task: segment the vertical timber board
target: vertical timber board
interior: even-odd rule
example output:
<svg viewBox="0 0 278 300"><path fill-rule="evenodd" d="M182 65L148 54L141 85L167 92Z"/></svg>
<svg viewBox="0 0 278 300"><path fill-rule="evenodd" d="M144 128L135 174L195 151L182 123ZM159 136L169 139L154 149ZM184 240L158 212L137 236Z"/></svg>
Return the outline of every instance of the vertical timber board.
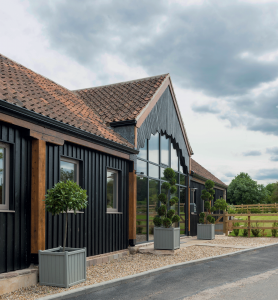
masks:
<svg viewBox="0 0 278 300"><path fill-rule="evenodd" d="M187 207L188 215L188 231L190 234L190 188L188 188L188 209ZM187 178L188 176L188 181L187 186L190 187L190 179L188 175Z"/></svg>
<svg viewBox="0 0 278 300"><path fill-rule="evenodd" d="M32 166L31 189L31 254L38 254L38 250L45 250L45 208L43 200L45 193L45 186L46 154L46 142L41 140L32 140Z"/></svg>
<svg viewBox="0 0 278 300"><path fill-rule="evenodd" d="M135 172L134 168L132 172L129 172L129 242L131 246L134 246L136 242L136 206L137 186L137 180Z"/></svg>

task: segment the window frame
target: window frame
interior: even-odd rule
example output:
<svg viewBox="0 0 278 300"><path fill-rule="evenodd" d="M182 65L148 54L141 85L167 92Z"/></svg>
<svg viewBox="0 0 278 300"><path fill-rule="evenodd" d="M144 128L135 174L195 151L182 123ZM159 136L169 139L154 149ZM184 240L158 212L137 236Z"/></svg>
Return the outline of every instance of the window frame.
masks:
<svg viewBox="0 0 278 300"><path fill-rule="evenodd" d="M110 168L107 167L106 172L106 212L109 213L119 213L119 171L114 169ZM116 182L115 187L116 187L115 191L116 201L116 208L108 208L107 205L107 173L110 172L116 174Z"/></svg>
<svg viewBox="0 0 278 300"><path fill-rule="evenodd" d="M10 145L6 143L0 142L0 147L6 148L5 149L4 166L5 180L6 178L4 187L5 189L4 197L5 201L5 204L0 204L0 210L9 210L9 195L10 177Z"/></svg>
<svg viewBox="0 0 278 300"><path fill-rule="evenodd" d="M79 185L80 184L79 181L80 183L79 176L80 178L79 173L79 161L77 160L62 156L60 158L59 175L59 179L61 182L61 161L75 164L76 166L76 183Z"/></svg>

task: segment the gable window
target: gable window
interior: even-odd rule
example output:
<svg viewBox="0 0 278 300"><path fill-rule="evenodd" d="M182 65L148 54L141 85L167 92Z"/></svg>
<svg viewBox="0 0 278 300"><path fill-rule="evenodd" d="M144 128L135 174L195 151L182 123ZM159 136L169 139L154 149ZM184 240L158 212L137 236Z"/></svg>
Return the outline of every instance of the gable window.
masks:
<svg viewBox="0 0 278 300"><path fill-rule="evenodd" d="M64 181L71 180L79 184L79 162L75 160L62 157L60 161L60 181Z"/></svg>
<svg viewBox="0 0 278 300"><path fill-rule="evenodd" d="M107 208L107 212L118 212L118 173L116 170L108 169L107 170L107 180L106 184L107 184L106 190L107 198L106 202Z"/></svg>
<svg viewBox="0 0 278 300"><path fill-rule="evenodd" d="M10 149L8 144L0 143L0 209L7 210L9 209L9 153Z"/></svg>

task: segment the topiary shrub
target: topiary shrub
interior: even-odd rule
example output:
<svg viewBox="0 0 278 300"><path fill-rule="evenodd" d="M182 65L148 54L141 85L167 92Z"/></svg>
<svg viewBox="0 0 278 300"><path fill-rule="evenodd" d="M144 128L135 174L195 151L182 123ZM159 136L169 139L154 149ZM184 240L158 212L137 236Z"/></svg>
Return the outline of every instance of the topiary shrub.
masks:
<svg viewBox="0 0 278 300"><path fill-rule="evenodd" d="M209 213L205 218L205 214L203 213L200 214L199 222L209 224L209 223L213 224L215 223L215 219L210 215L209 215L211 212L211 205L210 203L213 198L213 196L215 192L213 188L214 186L214 182L211 180L207 180L205 183L205 188L203 191L202 189L201 198L204 202L204 206L205 210ZM215 208L212 209L215 210ZM202 216L200 215L203 214Z"/></svg>
<svg viewBox="0 0 278 300"><path fill-rule="evenodd" d="M75 182L68 180L66 181L62 181L55 184L54 187L48 190L45 196L45 206L47 211L53 215L57 215L61 213L66 213L66 221L64 234L63 251L65 251L67 232L68 215L68 211L74 211L75 215L76 212L86 208L88 203L86 190L84 190Z"/></svg>
<svg viewBox="0 0 278 300"><path fill-rule="evenodd" d="M180 217L177 215L175 215L175 210L173 209L167 209L167 208L168 203L171 207L172 206L179 202L179 198L175 196L171 198L171 195L175 194L177 190L176 185L175 187L176 182L175 177L176 175L173 169L167 167L164 171L164 177L167 181L168 182L163 182L162 187L163 192L158 196L159 201L163 204L159 206L157 210L158 214L153 220L154 225L157 227L161 227L162 224L165 228L169 228L173 225L172 224L180 221Z"/></svg>

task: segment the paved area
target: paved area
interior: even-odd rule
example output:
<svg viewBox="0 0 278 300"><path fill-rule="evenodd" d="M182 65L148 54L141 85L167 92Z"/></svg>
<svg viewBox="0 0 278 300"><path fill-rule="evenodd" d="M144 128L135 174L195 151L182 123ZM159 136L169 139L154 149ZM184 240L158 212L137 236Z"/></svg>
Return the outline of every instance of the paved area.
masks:
<svg viewBox="0 0 278 300"><path fill-rule="evenodd" d="M124 299L144 300L151 299L169 299L173 300L182 299L202 299L199 293L215 289L209 298L207 293L206 299L265 299L260 296L268 293L267 299L277 299L276 288L278 265L278 245L262 249L248 252L233 256L202 263L195 265L183 267L157 275L153 275L147 278L142 278L132 282L127 283L100 291L87 294L87 295L70 298L68 299L83 299L81 300L96 299L106 300L115 299L115 300ZM252 277L257 276L263 276L263 273L273 271L273 274L260 280L265 280L265 284L257 284L252 281ZM251 280L240 288L231 289L224 285L236 283L247 278ZM260 293L256 293L251 288L256 288ZM252 295L247 294L249 290Z"/></svg>

